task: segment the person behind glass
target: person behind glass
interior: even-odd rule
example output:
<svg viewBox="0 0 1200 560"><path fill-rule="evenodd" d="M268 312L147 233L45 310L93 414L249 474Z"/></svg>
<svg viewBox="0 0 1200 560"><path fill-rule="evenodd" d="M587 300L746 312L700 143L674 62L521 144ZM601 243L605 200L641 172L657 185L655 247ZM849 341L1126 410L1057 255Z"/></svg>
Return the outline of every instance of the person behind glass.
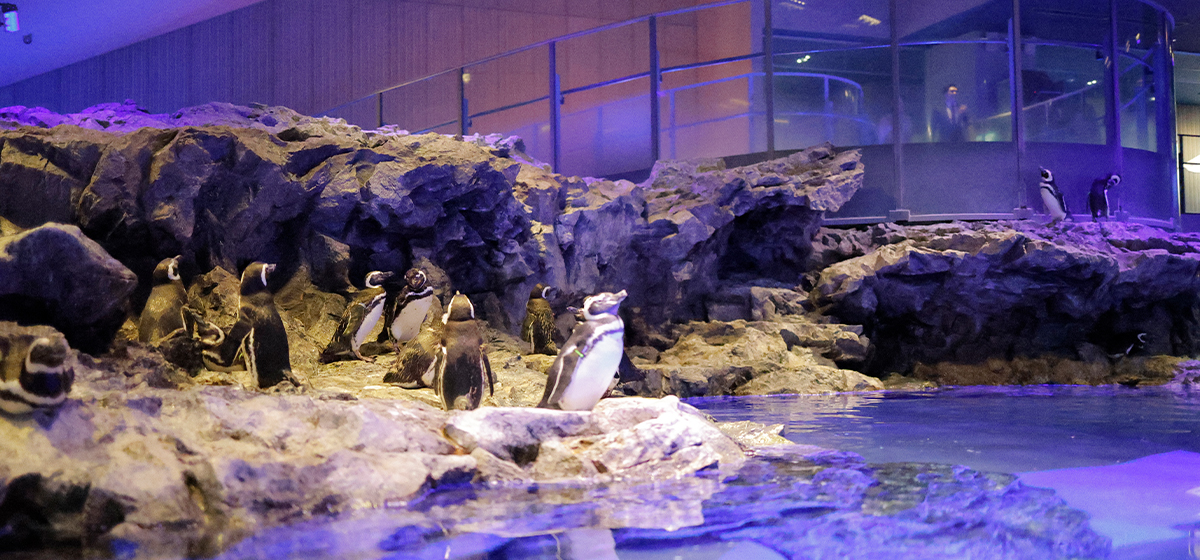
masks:
<svg viewBox="0 0 1200 560"><path fill-rule="evenodd" d="M946 87L944 96L945 100L944 105L939 109L934 110L932 116L932 123L933 141L938 142L962 142L967 140L967 132L969 123L967 107L959 103L958 96L958 89L956 85L952 84Z"/></svg>

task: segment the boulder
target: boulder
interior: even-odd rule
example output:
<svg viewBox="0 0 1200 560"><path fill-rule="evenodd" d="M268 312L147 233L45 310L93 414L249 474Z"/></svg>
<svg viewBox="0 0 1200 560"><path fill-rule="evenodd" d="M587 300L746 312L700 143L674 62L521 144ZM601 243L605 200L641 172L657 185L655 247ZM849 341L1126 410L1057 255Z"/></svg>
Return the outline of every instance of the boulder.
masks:
<svg viewBox="0 0 1200 560"><path fill-rule="evenodd" d="M100 245L88 238L75 225L47 224L10 236L0 237L0 320L13 320L23 324L44 324L52 326L63 333L73 347L90 352L100 351L107 347L125 319L129 297L137 283L136 275L108 254Z"/></svg>
<svg viewBox="0 0 1200 560"><path fill-rule="evenodd" d="M875 348L863 371L880 375L890 372L911 372L916 363L978 364L994 358L1054 356L1094 363L1152 354L1189 355L1200 351L1200 276L1200 235L1172 233L1129 223L1070 223L1050 229L1025 221L905 227L902 241L894 241L893 228L870 239L883 244L860 249L864 254L826 266L808 298L815 309L842 322L861 325Z"/></svg>

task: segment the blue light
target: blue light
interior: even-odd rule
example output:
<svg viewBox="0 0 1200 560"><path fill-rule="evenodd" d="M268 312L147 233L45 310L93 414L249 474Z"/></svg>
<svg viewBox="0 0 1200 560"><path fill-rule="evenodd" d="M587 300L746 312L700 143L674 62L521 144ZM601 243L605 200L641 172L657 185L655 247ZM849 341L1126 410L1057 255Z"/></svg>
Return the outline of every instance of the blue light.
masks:
<svg viewBox="0 0 1200 560"><path fill-rule="evenodd" d="M4 30L8 32L16 32L20 30L17 8L14 4L5 3L0 5L0 9L3 13Z"/></svg>

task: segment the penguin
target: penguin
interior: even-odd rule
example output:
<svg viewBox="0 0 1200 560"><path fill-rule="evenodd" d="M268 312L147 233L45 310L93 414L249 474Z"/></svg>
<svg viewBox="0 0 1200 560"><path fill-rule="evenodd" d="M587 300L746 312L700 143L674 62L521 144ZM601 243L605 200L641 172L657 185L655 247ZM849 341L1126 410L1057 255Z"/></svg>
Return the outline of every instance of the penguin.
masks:
<svg viewBox="0 0 1200 560"><path fill-rule="evenodd" d="M138 340L143 343L154 343L186 331L183 310L188 303L188 296L179 274L179 255L159 262L152 275L152 288L139 320Z"/></svg>
<svg viewBox="0 0 1200 560"><path fill-rule="evenodd" d="M65 400L74 381L74 372L68 363L69 347L64 336L47 328L42 329L18 331L0 338L0 411L13 415L29 413L38 408L47 408L57 406ZM15 323L5 323L4 326L16 331Z"/></svg>
<svg viewBox="0 0 1200 560"><path fill-rule="evenodd" d="M380 333L379 341L383 342L385 338L390 337L394 346L398 347L399 343L409 341L417 336L433 301L433 287L429 285L428 279L424 271L418 268L411 268L405 274L405 284L401 289L389 296L389 300L386 304L386 333Z"/></svg>
<svg viewBox="0 0 1200 560"><path fill-rule="evenodd" d="M299 387L299 382L291 373L288 339L282 320L274 304L273 296L268 287L268 276L277 266L255 261L243 271L240 282L238 319L228 333L224 333L210 323L198 329L200 339L207 347L202 354L203 361L209 369L220 371L248 370L257 380L260 388L268 388L286 380Z"/></svg>
<svg viewBox="0 0 1200 560"><path fill-rule="evenodd" d="M1063 194L1056 184L1052 172L1044 168L1040 168L1041 181L1039 187L1044 205L1051 218L1050 222L1046 225L1053 225L1064 219L1070 214Z"/></svg>
<svg viewBox="0 0 1200 560"><path fill-rule="evenodd" d="M608 391L624 354L623 322L617 314L619 305L628 294L623 290L615 294L606 292L594 295L585 299L582 309L585 321L576 325L551 367L543 398L537 407L567 410L591 410Z"/></svg>
<svg viewBox="0 0 1200 560"><path fill-rule="evenodd" d="M1094 180L1091 186L1088 197L1089 210L1091 211L1093 222L1098 221L1102 217L1106 219L1109 217L1109 211L1108 190L1117 186L1122 180L1120 175L1115 173L1110 173L1107 177Z"/></svg>
<svg viewBox="0 0 1200 560"><path fill-rule="evenodd" d="M374 359L361 355L360 348L383 314L387 295L383 283L392 276L392 272L373 271L367 274L364 282L365 288L357 293L345 310L333 337L319 356L319 362L324 363L357 358L371 363Z"/></svg>
<svg viewBox="0 0 1200 560"><path fill-rule="evenodd" d="M485 381L489 387L490 393L494 395L494 379L488 358L482 347L483 343L482 333L475 319L473 306L467 296L456 293L442 318L443 332L436 356L434 387L440 398L444 409L474 410L480 406Z"/></svg>
<svg viewBox="0 0 1200 560"><path fill-rule="evenodd" d="M1110 360L1116 361L1143 350L1148 342L1147 337L1149 333L1143 332L1115 333L1106 348Z"/></svg>
<svg viewBox="0 0 1200 560"><path fill-rule="evenodd" d="M441 342L443 328L442 313L437 313L423 326L417 337L409 341L400 352L391 371L386 374L383 380L386 383L392 383L406 389L417 389L434 386L436 356Z"/></svg>
<svg viewBox="0 0 1200 560"><path fill-rule="evenodd" d="M555 289L539 282L532 288L526 308L526 315L522 324L521 339L531 344L531 353L537 353L551 355L557 355L557 348L551 336L556 330L554 313L549 303L548 299L553 296Z"/></svg>

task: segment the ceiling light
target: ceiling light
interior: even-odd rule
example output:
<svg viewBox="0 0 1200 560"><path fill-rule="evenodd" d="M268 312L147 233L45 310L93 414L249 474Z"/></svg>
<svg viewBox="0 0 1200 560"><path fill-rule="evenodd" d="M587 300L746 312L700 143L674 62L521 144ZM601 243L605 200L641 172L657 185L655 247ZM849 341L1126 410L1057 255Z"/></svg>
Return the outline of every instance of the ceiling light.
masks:
<svg viewBox="0 0 1200 560"><path fill-rule="evenodd" d="M1184 170L1193 173L1200 173L1200 155L1199 155L1184 163L1183 166Z"/></svg>
<svg viewBox="0 0 1200 560"><path fill-rule="evenodd" d="M3 14L3 20L4 30L8 32L16 32L20 30L17 8L16 4L6 3L0 3L0 10Z"/></svg>

